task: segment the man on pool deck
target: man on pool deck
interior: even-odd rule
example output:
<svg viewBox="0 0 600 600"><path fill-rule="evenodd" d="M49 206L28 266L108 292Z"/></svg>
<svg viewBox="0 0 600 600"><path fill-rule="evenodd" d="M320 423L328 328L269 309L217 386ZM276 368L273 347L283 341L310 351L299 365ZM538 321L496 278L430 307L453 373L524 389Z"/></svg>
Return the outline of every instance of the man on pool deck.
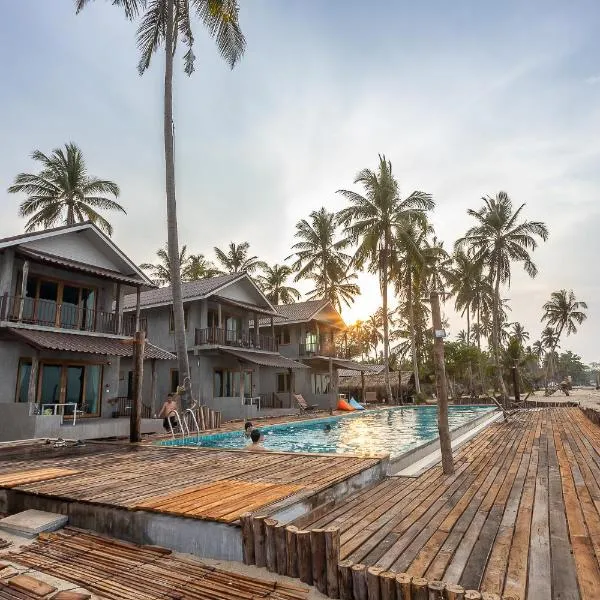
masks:
<svg viewBox="0 0 600 600"><path fill-rule="evenodd" d="M164 429L168 432L172 426L173 430L177 425L177 419L175 413L177 410L177 403L178 397L176 394L170 393L158 414L158 418L164 417L163 424ZM169 421L171 426L169 428Z"/></svg>
<svg viewBox="0 0 600 600"><path fill-rule="evenodd" d="M249 438L253 429L253 424L249 421L247 421L244 426L245 433L245 437Z"/></svg>
<svg viewBox="0 0 600 600"><path fill-rule="evenodd" d="M266 450L262 444L263 437L259 429L252 429L250 436L252 442L246 449L249 451L264 451Z"/></svg>

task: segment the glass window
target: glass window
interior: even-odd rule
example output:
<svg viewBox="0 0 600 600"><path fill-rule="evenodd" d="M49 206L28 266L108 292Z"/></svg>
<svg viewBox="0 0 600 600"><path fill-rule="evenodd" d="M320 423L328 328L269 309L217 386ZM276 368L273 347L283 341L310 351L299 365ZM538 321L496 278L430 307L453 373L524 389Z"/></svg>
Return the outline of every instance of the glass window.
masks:
<svg viewBox="0 0 600 600"><path fill-rule="evenodd" d="M46 365L48 364L42 366L42 373L40 385L39 396L41 404L48 403L61 403L61 385L62 365Z"/></svg>
<svg viewBox="0 0 600 600"><path fill-rule="evenodd" d="M66 328L73 328L77 327L78 323L79 312L78 308L80 288L68 285L64 285L63 290L61 306L61 327Z"/></svg>
<svg viewBox="0 0 600 600"><path fill-rule="evenodd" d="M223 397L223 370L214 370L214 397Z"/></svg>
<svg viewBox="0 0 600 600"><path fill-rule="evenodd" d="M320 395L329 393L330 389L330 379L329 374L316 373L311 375L312 381L313 394L320 394Z"/></svg>
<svg viewBox="0 0 600 600"><path fill-rule="evenodd" d="M101 377L101 365L87 365L85 368L85 405L83 409L86 414L98 414L99 412L101 389L100 391Z"/></svg>
<svg viewBox="0 0 600 600"><path fill-rule="evenodd" d="M277 392L280 393L289 392L290 388L290 380L289 373L285 372L276 374L277 378Z"/></svg>
<svg viewBox="0 0 600 600"><path fill-rule="evenodd" d="M218 326L218 315L217 311L213 310L209 310L207 314L207 327L212 328L217 328Z"/></svg>
<svg viewBox="0 0 600 600"><path fill-rule="evenodd" d="M19 365L18 372L17 383L17 387L16 402L28 402L28 396L29 382L31 370L31 362L22 361Z"/></svg>
<svg viewBox="0 0 600 600"><path fill-rule="evenodd" d="M82 410L85 414L89 412L84 405L84 366L76 365L78 366L69 366L65 367L66 371L66 386L64 402L67 403L75 403L78 410ZM73 407L65 407L65 414L73 414Z"/></svg>
<svg viewBox="0 0 600 600"><path fill-rule="evenodd" d="M242 327L241 317L227 316L225 322L225 326L226 330L231 331L241 331Z"/></svg>
<svg viewBox="0 0 600 600"><path fill-rule="evenodd" d="M220 369L216 369L213 376L214 386L214 397L241 397L242 393L249 396L252 392L252 371L246 371L241 374L239 370Z"/></svg>
<svg viewBox="0 0 600 600"><path fill-rule="evenodd" d="M171 308L169 315L169 328L170 332L174 332L175 328L174 323L174 314L172 309ZM184 307L184 326L187 331L188 325L188 309Z"/></svg>
<svg viewBox="0 0 600 600"><path fill-rule="evenodd" d="M291 343L290 342L290 332L289 327L282 327L279 329L278 336L278 343L282 345Z"/></svg>

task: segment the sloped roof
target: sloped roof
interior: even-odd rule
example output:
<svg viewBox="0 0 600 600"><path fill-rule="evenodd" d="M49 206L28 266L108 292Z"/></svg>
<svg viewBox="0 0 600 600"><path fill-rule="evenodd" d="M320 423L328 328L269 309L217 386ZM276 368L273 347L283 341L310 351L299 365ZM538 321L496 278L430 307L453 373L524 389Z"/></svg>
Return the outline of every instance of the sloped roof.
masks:
<svg viewBox="0 0 600 600"><path fill-rule="evenodd" d="M396 372L389 372L390 384L393 389L399 386L406 389L413 381L413 372ZM382 371L381 373L365 373L364 377L365 383L365 389L373 389L380 388L385 386L385 376ZM362 382L360 375L356 375L345 378L338 383L341 389L361 388Z"/></svg>
<svg viewBox="0 0 600 600"><path fill-rule="evenodd" d="M235 273L204 279L182 283L182 296L183 300L198 299L203 299L215 293L224 287L234 282L247 276L244 272L240 273ZM141 293L141 307L146 307L167 305L172 303L172 290L170 286L160 288ZM136 307L136 294L130 294L124 298L124 310L129 310Z"/></svg>
<svg viewBox="0 0 600 600"><path fill-rule="evenodd" d="M360 363L365 367L364 372L367 373L371 373L375 374L383 372L384 365L378 364L366 364ZM356 376L356 370L352 369L342 369L338 370L338 377L352 377Z"/></svg>
<svg viewBox="0 0 600 600"><path fill-rule="evenodd" d="M276 305L275 308L279 315L273 318L274 324L296 323L307 322L313 319L324 308L329 307L337 314L341 321L341 316L333 306L329 300L322 299ZM264 318L259 320L259 327L265 327L270 325L270 318ZM253 322L251 322L249 327L253 327Z"/></svg>
<svg viewBox="0 0 600 600"><path fill-rule="evenodd" d="M299 362L284 357L278 353L254 352L247 350L242 350L226 348L222 348L221 352L234 356L244 361L262 366L273 367L277 368L306 369L309 367Z"/></svg>

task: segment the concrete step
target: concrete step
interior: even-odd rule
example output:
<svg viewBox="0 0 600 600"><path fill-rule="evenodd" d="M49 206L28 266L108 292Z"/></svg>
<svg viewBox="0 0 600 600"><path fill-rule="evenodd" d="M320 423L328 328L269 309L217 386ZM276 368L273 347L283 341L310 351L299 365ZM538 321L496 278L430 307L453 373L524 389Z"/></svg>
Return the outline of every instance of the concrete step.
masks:
<svg viewBox="0 0 600 600"><path fill-rule="evenodd" d="M69 518L65 515L31 509L0 519L0 529L10 533L30 538L36 537L39 533L58 530L66 525Z"/></svg>

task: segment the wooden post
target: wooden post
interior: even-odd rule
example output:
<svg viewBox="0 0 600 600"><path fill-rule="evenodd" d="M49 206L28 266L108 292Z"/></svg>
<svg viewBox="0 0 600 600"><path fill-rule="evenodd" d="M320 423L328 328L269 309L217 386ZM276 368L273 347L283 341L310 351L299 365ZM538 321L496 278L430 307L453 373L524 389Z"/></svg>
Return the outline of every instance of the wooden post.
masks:
<svg viewBox="0 0 600 600"><path fill-rule="evenodd" d="M483 598L482 597L481 593L475 590L466 590L464 596L465 600L480 600Z"/></svg>
<svg viewBox="0 0 600 600"><path fill-rule="evenodd" d="M380 574L380 582L381 600L396 600L396 572L385 571Z"/></svg>
<svg viewBox="0 0 600 600"><path fill-rule="evenodd" d="M117 282L116 286L115 309L115 315L114 319L112 323L113 329L113 333L120 334L122 330L122 323L121 300L121 284ZM135 331L139 330L136 327Z"/></svg>
<svg viewBox="0 0 600 600"><path fill-rule="evenodd" d="M288 392L289 400L289 406L291 409L294 405L292 399L293 392L292 389L292 384L293 370L290 368L288 368L288 375L289 379L288 380L289 388Z"/></svg>
<svg viewBox="0 0 600 600"><path fill-rule="evenodd" d="M348 560L345 560L338 563L338 578L339 596L340 600L353 600L352 573L352 561Z"/></svg>
<svg viewBox="0 0 600 600"><path fill-rule="evenodd" d="M325 537L325 530L317 528L310 531L313 582L315 586L321 593L326 594L327 590L326 554Z"/></svg>
<svg viewBox="0 0 600 600"><path fill-rule="evenodd" d="M339 528L335 527L329 527L325 529L326 568L327 594L329 598L339 598L338 572L338 565L340 557L340 535Z"/></svg>
<svg viewBox="0 0 600 600"><path fill-rule="evenodd" d="M249 565L254 564L255 560L254 549L254 540L253 529L252 514L248 512L240 515L240 521L242 532L242 540L243 562Z"/></svg>
<svg viewBox="0 0 600 600"><path fill-rule="evenodd" d="M429 595L428 590L428 581L423 578L413 578L411 586L411 600L428 600Z"/></svg>
<svg viewBox="0 0 600 600"><path fill-rule="evenodd" d="M430 295L434 340L434 363L436 380L437 402L438 432L439 431L442 460L443 473L447 475L454 473L454 469L451 442L448 421L448 399L444 358L444 342L441 336L442 332L442 325L439 295L436 291L432 291Z"/></svg>
<svg viewBox="0 0 600 600"><path fill-rule="evenodd" d="M401 573L396 575L396 594L397 600L411 600L411 582L412 578L410 574L405 573Z"/></svg>
<svg viewBox="0 0 600 600"><path fill-rule="evenodd" d="M254 344L255 348L259 348L260 346L259 331L260 331L259 324L259 315L255 311L254 316Z"/></svg>
<svg viewBox="0 0 600 600"><path fill-rule="evenodd" d="M254 551L255 555L255 563L257 567L266 567L266 555L265 532L265 522L266 516L256 516L253 520Z"/></svg>
<svg viewBox="0 0 600 600"><path fill-rule="evenodd" d="M453 584L447 584L445 592L446 596L445 595L446 600L464 600L465 595L465 591L463 587L459 585Z"/></svg>
<svg viewBox="0 0 600 600"><path fill-rule="evenodd" d="M286 536L287 558L287 567L286 569L288 577L297 578L298 576L298 560L296 535L298 528L292 525L286 527Z"/></svg>
<svg viewBox="0 0 600 600"><path fill-rule="evenodd" d="M274 317L272 316L271 315L270 320L271 336L274 341L275 338L275 334L274 321Z"/></svg>
<svg viewBox="0 0 600 600"><path fill-rule="evenodd" d="M141 289L138 285L136 292L136 300L135 323L135 329L137 332L140 328L140 318L141 296Z"/></svg>
<svg viewBox="0 0 600 600"><path fill-rule="evenodd" d="M381 600L380 585L380 580L379 575L385 570L381 567L376 566L372 566L367 569L367 577L366 575L367 582L368 600Z"/></svg>
<svg viewBox="0 0 600 600"><path fill-rule="evenodd" d="M158 407L157 404L157 360L152 358L151 363L151 405L152 411L156 411Z"/></svg>
<svg viewBox="0 0 600 600"><path fill-rule="evenodd" d="M29 266L29 261L25 260L22 267L22 279L21 284L19 304L18 317L18 321L21 321L23 316L24 303L25 301L27 290L27 285Z"/></svg>
<svg viewBox="0 0 600 600"><path fill-rule="evenodd" d="M515 402L520 402L520 394L518 378L518 370L516 365L515 365L511 368L512 372L512 376Z"/></svg>
<svg viewBox="0 0 600 600"><path fill-rule="evenodd" d="M428 600L445 600L445 593L444 595L445 584L444 582L436 581L430 581L428 585Z"/></svg>
<svg viewBox="0 0 600 600"><path fill-rule="evenodd" d="M133 389L134 394L130 419L130 443L141 443L141 418L142 406L143 384L143 364L145 349L145 333L142 331L136 331L134 338L133 351L134 360Z"/></svg>
<svg viewBox="0 0 600 600"><path fill-rule="evenodd" d="M361 403L365 404L365 378L364 371L361 371Z"/></svg>
<svg viewBox="0 0 600 600"><path fill-rule="evenodd" d="M218 320L218 328L221 329L222 329L222 308L220 303L217 304Z"/></svg>
<svg viewBox="0 0 600 600"><path fill-rule="evenodd" d="M362 564L356 564L351 567L352 571L353 589L353 594L354 600L368 600L367 593L366 565Z"/></svg>
<svg viewBox="0 0 600 600"><path fill-rule="evenodd" d="M310 531L304 530L300 530L296 532L297 550L297 555L298 573L300 580L308 585L312 585L313 583L312 561L311 542L311 538Z"/></svg>
<svg viewBox="0 0 600 600"><path fill-rule="evenodd" d="M33 404L37 404L37 388L39 365L39 351L35 350L31 358L32 363L30 371L28 387L28 396L27 394L28 403Z"/></svg>
<svg viewBox="0 0 600 600"><path fill-rule="evenodd" d="M278 523L275 519L268 518L264 520L265 530L266 562L267 569L271 572L276 572L277 564L277 554L275 534L275 528Z"/></svg>
<svg viewBox="0 0 600 600"><path fill-rule="evenodd" d="M287 569L287 550L285 524L278 523L275 528L276 558L276 562L277 574L286 575Z"/></svg>
<svg viewBox="0 0 600 600"><path fill-rule="evenodd" d="M332 357L329 357L329 375L330 397L330 416L335 409L336 405L335 400L335 392L333 382L333 362Z"/></svg>
<svg viewBox="0 0 600 600"><path fill-rule="evenodd" d="M481 592L481 600L502 600L500 596L498 594L491 592Z"/></svg>

